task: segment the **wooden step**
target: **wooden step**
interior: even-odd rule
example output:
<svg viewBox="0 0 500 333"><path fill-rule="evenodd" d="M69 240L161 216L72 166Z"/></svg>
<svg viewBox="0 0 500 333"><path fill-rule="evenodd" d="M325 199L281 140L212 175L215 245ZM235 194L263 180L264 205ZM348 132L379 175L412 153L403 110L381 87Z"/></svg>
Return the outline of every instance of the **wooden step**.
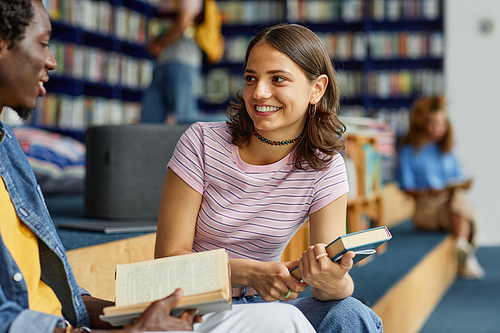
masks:
<svg viewBox="0 0 500 333"><path fill-rule="evenodd" d="M402 332L409 333L418 332L446 292L451 286L456 278L457 270L456 252L453 238L448 236L432 251L425 256L414 268L397 283L390 288L371 308L382 318L384 326L384 332L389 333L398 333Z"/></svg>

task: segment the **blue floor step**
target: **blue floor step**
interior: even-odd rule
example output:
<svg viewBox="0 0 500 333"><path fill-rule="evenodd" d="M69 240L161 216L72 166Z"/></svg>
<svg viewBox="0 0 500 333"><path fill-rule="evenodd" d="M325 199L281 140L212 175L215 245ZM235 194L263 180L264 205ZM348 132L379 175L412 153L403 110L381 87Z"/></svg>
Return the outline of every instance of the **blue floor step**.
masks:
<svg viewBox="0 0 500 333"><path fill-rule="evenodd" d="M486 274L485 278L473 281L458 279L456 281L445 295L421 330L421 333L500 333L500 247L480 247L477 252L477 256L479 261L485 270Z"/></svg>
<svg viewBox="0 0 500 333"><path fill-rule="evenodd" d="M394 237L389 241L385 252L377 256L372 260L366 264L361 266L355 266L350 272L355 284L355 290L353 296L367 302L372 305L376 303L384 293L406 275L431 251L440 243L443 241L447 234L443 232L427 232L417 231L414 227L411 221L407 221L389 229Z"/></svg>

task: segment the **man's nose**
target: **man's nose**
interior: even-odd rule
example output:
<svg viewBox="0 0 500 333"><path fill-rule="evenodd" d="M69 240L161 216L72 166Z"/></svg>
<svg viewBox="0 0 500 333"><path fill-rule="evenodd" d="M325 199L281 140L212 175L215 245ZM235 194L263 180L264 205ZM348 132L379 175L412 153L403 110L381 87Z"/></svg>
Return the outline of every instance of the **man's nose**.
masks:
<svg viewBox="0 0 500 333"><path fill-rule="evenodd" d="M49 54L46 60L46 67L48 71L51 71L56 69L57 67L57 63L54 57L53 56L51 51L49 49Z"/></svg>

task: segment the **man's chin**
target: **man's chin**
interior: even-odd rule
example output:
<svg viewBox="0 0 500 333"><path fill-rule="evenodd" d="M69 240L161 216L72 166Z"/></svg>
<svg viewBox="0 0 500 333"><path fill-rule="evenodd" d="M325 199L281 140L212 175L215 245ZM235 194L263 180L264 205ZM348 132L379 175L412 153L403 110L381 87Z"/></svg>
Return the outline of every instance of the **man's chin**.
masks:
<svg viewBox="0 0 500 333"><path fill-rule="evenodd" d="M28 122L31 118L34 112L35 108L31 107L21 106L12 107L14 108L12 109L16 112L23 122Z"/></svg>

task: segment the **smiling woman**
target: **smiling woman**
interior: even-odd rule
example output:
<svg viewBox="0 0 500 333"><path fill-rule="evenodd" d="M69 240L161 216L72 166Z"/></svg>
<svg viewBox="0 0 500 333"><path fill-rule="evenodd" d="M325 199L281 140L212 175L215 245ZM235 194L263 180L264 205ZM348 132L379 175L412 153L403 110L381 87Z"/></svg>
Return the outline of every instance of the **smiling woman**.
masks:
<svg viewBox="0 0 500 333"><path fill-rule="evenodd" d="M313 168L320 171L327 166L333 156L344 148L343 142L340 138L345 129L336 114L339 102L339 93L333 67L329 57L321 41L312 31L299 25L287 25L283 24L264 29L251 42L248 47L245 60L245 85L243 96L237 95L239 103L233 103L229 110L232 115L229 126L233 139L233 143L241 147L247 144L254 130L259 129L259 133L272 140L286 140L303 133L303 139L296 145L295 164L297 169ZM271 127L257 128L256 120ZM277 112L261 113L265 110L269 112L269 107ZM287 116L287 121L283 122L281 116ZM276 154L278 158L284 154Z"/></svg>
<svg viewBox="0 0 500 333"><path fill-rule="evenodd" d="M237 94L238 102L230 106L230 120L226 123L198 123L191 126L180 139L169 163L162 195L156 242L155 257L163 257L222 248L229 252L233 290L233 303L276 301L286 301L300 309L319 332L378 332L382 330L382 323L375 313L350 296L354 287L349 272L355 253L347 252L338 264L321 255L325 252L325 244L345 233L347 196L348 186L344 162L339 152L344 148L341 136L345 129L336 114L339 97L334 71L329 57L319 38L311 31L303 26L282 24L265 29L252 39L247 50L244 73L245 83L242 95ZM310 245L299 260L288 262L279 262L283 251L294 234L309 218L310 224ZM313 297L297 299L299 293L307 287L311 287ZM299 267L303 280L297 280L288 271L295 266Z"/></svg>

